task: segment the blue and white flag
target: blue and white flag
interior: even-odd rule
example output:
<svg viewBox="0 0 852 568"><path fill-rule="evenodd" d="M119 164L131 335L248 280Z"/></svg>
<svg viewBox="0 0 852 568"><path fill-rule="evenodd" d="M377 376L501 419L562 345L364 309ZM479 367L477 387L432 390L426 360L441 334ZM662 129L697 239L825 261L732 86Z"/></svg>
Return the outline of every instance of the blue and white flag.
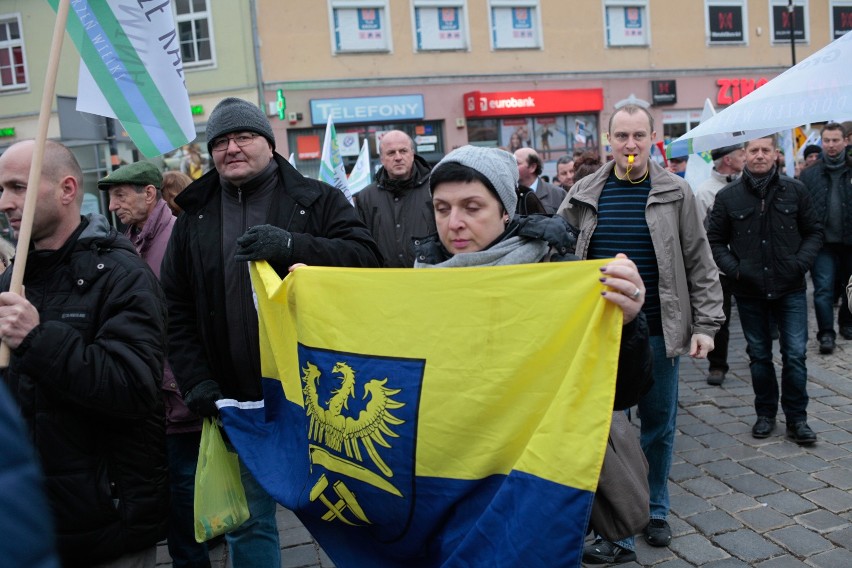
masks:
<svg viewBox="0 0 852 568"><path fill-rule="evenodd" d="M350 192L344 167L338 144L336 132L331 116L329 115L322 149L319 176L320 180L341 190L344 194L349 202L353 203L352 197Z"/></svg>

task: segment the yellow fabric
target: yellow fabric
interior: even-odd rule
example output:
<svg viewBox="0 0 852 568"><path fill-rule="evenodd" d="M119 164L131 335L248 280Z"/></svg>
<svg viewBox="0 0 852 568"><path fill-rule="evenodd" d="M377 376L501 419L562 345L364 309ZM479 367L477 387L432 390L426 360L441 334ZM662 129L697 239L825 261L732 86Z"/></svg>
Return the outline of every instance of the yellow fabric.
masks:
<svg viewBox="0 0 852 568"><path fill-rule="evenodd" d="M302 373L297 352L297 342L311 347L372 356L422 359L426 361L418 408L415 475L460 479L477 479L519 470L564 485L595 491L610 421L622 321L620 310L602 298L599 268L608 260L578 262L449 269L364 269L308 267L298 269L282 281L266 262L253 263L251 270L259 308L262 368L264 376L281 380L287 400L304 407Z"/></svg>

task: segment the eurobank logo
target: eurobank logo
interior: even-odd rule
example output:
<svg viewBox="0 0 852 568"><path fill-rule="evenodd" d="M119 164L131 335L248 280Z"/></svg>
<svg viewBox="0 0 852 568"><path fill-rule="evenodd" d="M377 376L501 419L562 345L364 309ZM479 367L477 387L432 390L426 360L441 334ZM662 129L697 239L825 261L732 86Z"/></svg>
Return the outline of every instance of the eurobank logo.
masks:
<svg viewBox="0 0 852 568"><path fill-rule="evenodd" d="M603 109L603 94L602 89L578 89L574 90L556 90L501 92L486 93L475 91L463 94L465 115L472 118L477 117L502 116L523 114L528 115L554 114L580 112L595 112Z"/></svg>

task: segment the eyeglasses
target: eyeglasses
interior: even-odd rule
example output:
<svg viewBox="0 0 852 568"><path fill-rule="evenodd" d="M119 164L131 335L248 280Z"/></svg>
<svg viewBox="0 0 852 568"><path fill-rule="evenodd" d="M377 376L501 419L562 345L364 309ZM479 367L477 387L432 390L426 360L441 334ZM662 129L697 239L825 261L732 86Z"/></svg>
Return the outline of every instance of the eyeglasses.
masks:
<svg viewBox="0 0 852 568"><path fill-rule="evenodd" d="M218 152L225 151L228 147L232 139L238 147L242 148L250 144L260 134L254 133L244 133L231 137L224 137L216 139L211 145L212 150Z"/></svg>

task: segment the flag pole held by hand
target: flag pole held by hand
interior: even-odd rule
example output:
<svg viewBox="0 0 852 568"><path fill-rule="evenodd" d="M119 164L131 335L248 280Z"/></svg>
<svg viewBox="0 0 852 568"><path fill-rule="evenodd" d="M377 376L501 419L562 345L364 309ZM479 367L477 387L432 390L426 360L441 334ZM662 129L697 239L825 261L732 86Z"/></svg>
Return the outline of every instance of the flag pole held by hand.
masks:
<svg viewBox="0 0 852 568"><path fill-rule="evenodd" d="M60 57L71 0L59 0L53 36L46 74L33 155L28 180L11 281L9 291L21 295L29 248L33 221L41 175L44 152L55 89ZM4 341L0 346L0 368L8 368L11 350Z"/></svg>

